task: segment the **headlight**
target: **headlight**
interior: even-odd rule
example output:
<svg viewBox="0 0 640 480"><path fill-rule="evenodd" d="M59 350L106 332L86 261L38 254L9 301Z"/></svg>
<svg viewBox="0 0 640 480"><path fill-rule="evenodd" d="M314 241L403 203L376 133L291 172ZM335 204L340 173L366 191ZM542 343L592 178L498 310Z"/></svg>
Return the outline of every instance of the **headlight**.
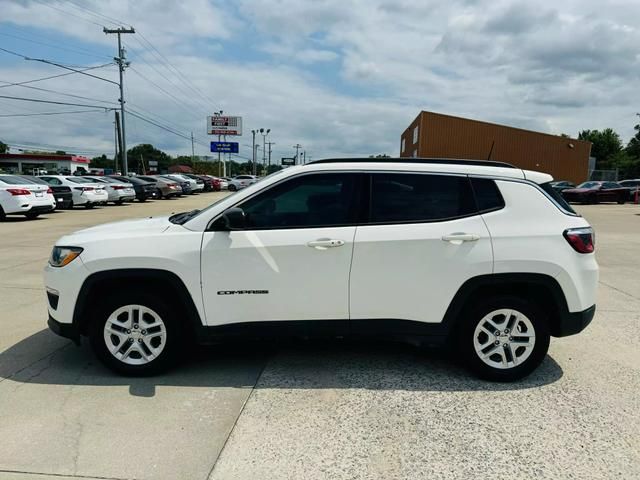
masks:
<svg viewBox="0 0 640 480"><path fill-rule="evenodd" d="M67 247L55 246L52 251L49 261L49 264L54 267L61 267L65 266L79 256L83 249L79 247Z"/></svg>

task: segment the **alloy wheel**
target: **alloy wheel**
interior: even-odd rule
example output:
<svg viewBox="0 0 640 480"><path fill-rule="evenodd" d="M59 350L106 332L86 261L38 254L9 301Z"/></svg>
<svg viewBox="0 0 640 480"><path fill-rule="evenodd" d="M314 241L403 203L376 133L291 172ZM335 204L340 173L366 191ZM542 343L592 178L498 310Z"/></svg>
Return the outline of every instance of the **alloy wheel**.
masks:
<svg viewBox="0 0 640 480"><path fill-rule="evenodd" d="M530 356L534 349L536 339L535 330L532 323L526 315L514 309L498 309L487 314L479 321L475 329L473 337L475 352L484 363L494 368L501 369L509 369L522 364Z"/></svg>
<svg viewBox="0 0 640 480"><path fill-rule="evenodd" d="M166 326L159 315L150 308L140 305L133 304L123 306L111 313L104 325L103 335L106 347L115 358L128 365L142 365L150 363L158 357L165 348L167 336Z"/></svg>

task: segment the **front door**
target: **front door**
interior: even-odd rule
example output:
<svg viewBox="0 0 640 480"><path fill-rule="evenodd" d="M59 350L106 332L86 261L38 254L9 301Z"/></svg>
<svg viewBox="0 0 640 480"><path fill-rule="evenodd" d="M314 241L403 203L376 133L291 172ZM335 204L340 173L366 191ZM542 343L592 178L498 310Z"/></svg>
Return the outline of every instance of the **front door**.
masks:
<svg viewBox="0 0 640 480"><path fill-rule="evenodd" d="M252 322L283 322L279 326L304 323L306 328L317 326L325 331L334 329L339 335L347 332L349 312L349 275L355 230L356 199L359 193L358 175L350 173L309 173L290 178L234 206L243 209L246 217L246 226L243 230L229 231L209 231L204 233L201 258L202 285L207 324L211 326Z"/></svg>

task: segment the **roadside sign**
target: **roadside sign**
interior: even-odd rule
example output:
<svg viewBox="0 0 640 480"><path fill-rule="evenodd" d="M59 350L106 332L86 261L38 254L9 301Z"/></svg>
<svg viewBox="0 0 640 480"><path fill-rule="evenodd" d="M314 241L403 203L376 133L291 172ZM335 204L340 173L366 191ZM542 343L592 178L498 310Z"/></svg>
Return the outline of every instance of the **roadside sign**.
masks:
<svg viewBox="0 0 640 480"><path fill-rule="evenodd" d="M154 160L149 160L148 163L149 166L152 167L157 167L158 165L158 161Z"/></svg>
<svg viewBox="0 0 640 480"><path fill-rule="evenodd" d="M291 157L282 157L281 160L281 164L284 165L295 165L295 158Z"/></svg>
<svg viewBox="0 0 640 480"><path fill-rule="evenodd" d="M234 135L238 136L242 135L242 117L236 116L207 116L207 133L211 135Z"/></svg>
<svg viewBox="0 0 640 480"><path fill-rule="evenodd" d="M210 142L210 152L229 153L239 153L239 142L217 142L213 141L215 142Z"/></svg>

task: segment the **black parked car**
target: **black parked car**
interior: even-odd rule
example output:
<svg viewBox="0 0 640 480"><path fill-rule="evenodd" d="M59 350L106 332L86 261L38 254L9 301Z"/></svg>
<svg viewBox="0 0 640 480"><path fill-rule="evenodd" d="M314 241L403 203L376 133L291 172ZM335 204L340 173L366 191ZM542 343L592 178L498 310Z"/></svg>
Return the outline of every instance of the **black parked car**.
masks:
<svg viewBox="0 0 640 480"><path fill-rule="evenodd" d="M564 190L569 189L575 188L575 184L571 182L567 181L555 181L550 183L551 187L556 191L560 193Z"/></svg>
<svg viewBox="0 0 640 480"><path fill-rule="evenodd" d="M51 184L40 178L36 176L30 175L18 175L22 178L24 178L32 182L49 186L51 189L53 194L56 201L56 209L69 209L73 207L72 192L70 187L62 185L55 185Z"/></svg>
<svg viewBox="0 0 640 480"><path fill-rule="evenodd" d="M640 179L629 179L627 180L623 180L618 183L623 187L629 189L629 199L631 202L635 202L637 197L640 198Z"/></svg>
<svg viewBox="0 0 640 480"><path fill-rule="evenodd" d="M136 194L136 199L142 202L146 201L147 199L156 198L156 188L154 183L141 179L134 177L129 177L118 175L109 175L109 177L120 181L130 183L132 184Z"/></svg>
<svg viewBox="0 0 640 480"><path fill-rule="evenodd" d="M209 192L214 190L213 182L212 178L209 177L205 175L187 175L191 178L194 178L199 183L201 180L204 184L204 192Z"/></svg>

